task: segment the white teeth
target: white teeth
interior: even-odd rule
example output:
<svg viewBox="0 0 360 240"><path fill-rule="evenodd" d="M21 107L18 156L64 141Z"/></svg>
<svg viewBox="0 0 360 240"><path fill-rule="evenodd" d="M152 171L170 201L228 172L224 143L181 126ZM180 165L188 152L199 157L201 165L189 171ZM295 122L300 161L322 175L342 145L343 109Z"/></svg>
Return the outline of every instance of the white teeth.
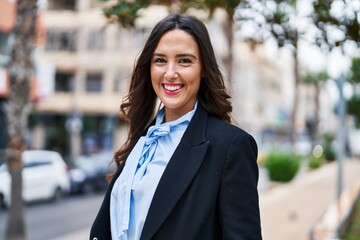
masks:
<svg viewBox="0 0 360 240"><path fill-rule="evenodd" d="M181 88L181 86L179 85L164 85L164 88L169 91L175 91Z"/></svg>

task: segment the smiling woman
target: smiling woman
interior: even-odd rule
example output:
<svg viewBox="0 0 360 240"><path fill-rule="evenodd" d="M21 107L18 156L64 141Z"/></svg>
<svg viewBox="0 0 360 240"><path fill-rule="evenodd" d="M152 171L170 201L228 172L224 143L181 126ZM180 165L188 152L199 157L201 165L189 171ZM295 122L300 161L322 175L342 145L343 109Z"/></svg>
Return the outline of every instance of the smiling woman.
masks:
<svg viewBox="0 0 360 240"><path fill-rule="evenodd" d="M90 239L152 240L196 240L200 239L213 240L235 239L242 240L262 240L261 233L257 186L258 179L257 154L257 145L253 137L241 129L230 124L230 114L232 107L225 89L223 78L215 57L208 33L204 24L196 18L188 15L171 14L154 27L137 61L132 77L128 95L121 107L122 112L129 122L130 126L127 142L114 154L118 169L113 175L102 205L91 229ZM162 103L162 108L157 112L157 99Z"/></svg>
<svg viewBox="0 0 360 240"><path fill-rule="evenodd" d="M195 104L200 86L202 68L200 60L199 51L197 44L193 37L186 32L182 30L175 29L165 33L158 43L152 58L151 69L151 78L153 88L160 100L165 105L165 120L166 122L175 120L186 113L193 109Z"/></svg>

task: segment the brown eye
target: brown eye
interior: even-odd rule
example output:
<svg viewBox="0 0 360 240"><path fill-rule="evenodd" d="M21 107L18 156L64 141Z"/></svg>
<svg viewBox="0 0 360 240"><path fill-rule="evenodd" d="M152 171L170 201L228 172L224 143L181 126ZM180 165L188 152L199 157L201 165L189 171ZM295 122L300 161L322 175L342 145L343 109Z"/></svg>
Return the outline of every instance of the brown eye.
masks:
<svg viewBox="0 0 360 240"><path fill-rule="evenodd" d="M187 58L183 58L179 60L179 63L182 64L190 64L193 62L189 59Z"/></svg>
<svg viewBox="0 0 360 240"><path fill-rule="evenodd" d="M154 58L153 62L156 63L166 63L166 60L163 58Z"/></svg>

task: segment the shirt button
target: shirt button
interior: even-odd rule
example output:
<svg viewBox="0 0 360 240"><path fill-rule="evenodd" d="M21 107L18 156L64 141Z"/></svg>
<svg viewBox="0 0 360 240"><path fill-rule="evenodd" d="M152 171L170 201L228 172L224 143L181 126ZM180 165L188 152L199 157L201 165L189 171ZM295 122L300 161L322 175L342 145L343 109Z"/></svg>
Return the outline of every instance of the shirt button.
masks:
<svg viewBox="0 0 360 240"><path fill-rule="evenodd" d="M98 240L98 238L96 237L94 237L93 240Z"/></svg>

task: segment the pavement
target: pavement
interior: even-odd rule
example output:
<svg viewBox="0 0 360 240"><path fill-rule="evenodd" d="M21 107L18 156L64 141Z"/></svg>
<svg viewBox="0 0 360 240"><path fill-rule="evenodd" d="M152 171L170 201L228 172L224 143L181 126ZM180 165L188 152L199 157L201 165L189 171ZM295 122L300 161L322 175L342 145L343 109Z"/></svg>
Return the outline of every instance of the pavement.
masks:
<svg viewBox="0 0 360 240"><path fill-rule="evenodd" d="M310 171L301 171L294 180L289 183L281 184L277 183L275 184L267 181L264 169L260 169L259 188L259 195L263 240L309 240L311 231L315 224L336 200L337 196L337 187L338 165L335 161L327 164L316 170ZM360 176L360 159L347 159L343 165L343 189L350 187ZM88 239L89 231L89 227L51 240L84 240Z"/></svg>
<svg viewBox="0 0 360 240"><path fill-rule="evenodd" d="M337 200L337 186L338 166L336 162L327 164L316 170L300 174L296 179L290 183L276 186L260 193L260 206L263 237L264 240L309 240L311 231L316 223L333 203ZM349 159L344 162L343 169L343 189L349 188L360 176L360 159Z"/></svg>

